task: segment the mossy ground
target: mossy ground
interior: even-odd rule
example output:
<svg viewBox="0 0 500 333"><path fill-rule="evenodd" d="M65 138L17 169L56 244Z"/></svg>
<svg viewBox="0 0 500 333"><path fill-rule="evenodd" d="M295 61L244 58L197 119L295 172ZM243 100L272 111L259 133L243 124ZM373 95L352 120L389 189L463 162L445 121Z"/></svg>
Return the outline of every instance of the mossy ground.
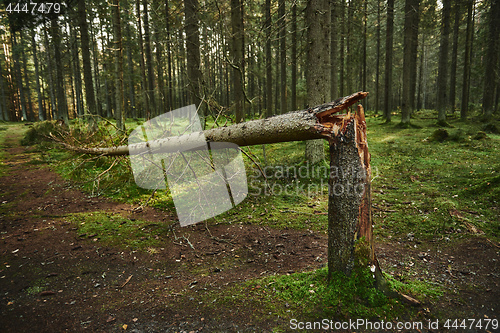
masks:
<svg viewBox="0 0 500 333"><path fill-rule="evenodd" d="M434 120L427 119L433 112L424 110L415 114L411 126L402 127L395 124L387 124L377 115L367 115L369 149L372 156L372 203L376 242L389 243L411 238L423 242L447 241L451 244L481 234L493 241L500 240L499 202L500 198L500 135L492 133L477 136L484 128L483 124L473 122L465 123L451 119L446 130L451 134L441 142L430 139L437 128ZM304 160L304 145L300 142L265 145L266 159L262 146L243 148L252 159L244 158L249 178L249 194L246 200L233 209L207 221L207 225L245 224L277 229L309 230L325 234L327 230L327 161L311 167ZM373 281L368 270L358 270L349 277L338 275L328 284L326 277L326 268L313 271L279 275L250 280L235 286L205 292L206 301L217 299L229 308L247 306L252 308L255 316L261 318L278 316L311 319L323 317L344 319L354 317L394 318L403 315L411 319L420 315L418 311L383 295L373 287ZM172 214L176 212L169 192L139 189L135 184L128 159L84 156L75 155L47 143L37 146L35 156L31 163L50 164L65 178L91 196L104 196L120 202L151 206ZM77 229L77 235L100 235L96 241L101 244L127 250L148 252L158 247L158 240L154 237L168 232L169 225L163 225L141 220L131 221L120 216L99 211L91 213L72 214L67 218ZM396 290L430 302L443 294L443 289L408 274L403 277L386 276L389 283ZM123 139L114 137L112 126L104 125L100 138L105 143L119 144ZM141 122L128 121L128 132ZM267 176L261 176L255 160ZM199 268L200 274L206 274L206 270Z"/></svg>

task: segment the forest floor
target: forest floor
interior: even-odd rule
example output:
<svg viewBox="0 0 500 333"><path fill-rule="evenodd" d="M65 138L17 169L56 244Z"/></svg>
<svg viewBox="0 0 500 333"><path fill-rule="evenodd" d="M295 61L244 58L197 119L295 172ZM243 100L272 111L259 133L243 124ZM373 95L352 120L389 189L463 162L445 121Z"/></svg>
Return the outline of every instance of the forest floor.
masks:
<svg viewBox="0 0 500 333"><path fill-rule="evenodd" d="M244 282L269 276L289 274L316 269L326 263L327 239L324 232L309 230L280 229L244 223L224 224L200 224L184 228L169 222L176 218L150 207L137 209L137 205L117 203L105 198L90 196L63 179L46 164L32 162L40 153L20 145L19 126L8 126L2 144L2 163L0 174L0 325L2 332L119 332L253 332L292 331L289 317L272 313L259 301L271 290L257 284L249 285ZM423 321L424 327L414 332L445 331L445 320L466 319L482 320L482 329L474 328L469 331L483 331L487 319L499 319L500 281L500 249L498 244L479 234L470 234L464 238L447 241L438 238L430 240L377 239L376 252L382 268L395 276L408 276L438 285L444 291L440 297L421 299L422 304L417 307L406 306L414 314L410 319ZM79 228L92 215L105 216L116 223L116 233L139 221L145 221L141 229L149 231L142 238L161 239L160 245L131 251L118 244L111 245L102 241L100 234L80 233ZM247 288L236 301L231 301L232 288ZM428 321L439 320L439 329L428 329ZM161 224L169 224L170 228L162 229ZM488 331L495 331L490 324Z"/></svg>

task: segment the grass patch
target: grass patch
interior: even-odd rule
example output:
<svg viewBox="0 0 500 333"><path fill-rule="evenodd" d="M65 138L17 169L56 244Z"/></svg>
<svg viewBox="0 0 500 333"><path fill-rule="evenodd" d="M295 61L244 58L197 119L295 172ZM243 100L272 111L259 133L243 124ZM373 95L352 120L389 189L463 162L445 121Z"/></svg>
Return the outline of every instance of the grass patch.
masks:
<svg viewBox="0 0 500 333"><path fill-rule="evenodd" d="M211 304L215 298L218 305L223 304L226 308L239 309L254 309L253 315L257 320L283 318L295 318L300 321L312 321L326 318L337 321L345 320L351 318L370 318L370 320L392 320L398 318L412 319L418 315L418 309L404 304L397 300L387 297L374 286L374 278L368 269L357 267L349 278L342 273L334 274L331 281L327 283L327 268L322 268L314 271L297 273L286 275L277 275L249 281L231 287L227 290L210 292L203 296L205 304ZM402 283L391 278L388 282L396 289L420 298L425 295L432 296L441 294L437 288L423 282Z"/></svg>
<svg viewBox="0 0 500 333"><path fill-rule="evenodd" d="M142 250L148 252L153 252L155 247L159 247L164 240L159 236L167 234L170 226L166 223L161 223L132 219L128 219L116 214L101 212L95 212L91 213L79 213L71 214L67 219L76 225L78 234L80 238L89 238L93 239L97 238L102 244L122 248L134 250Z"/></svg>

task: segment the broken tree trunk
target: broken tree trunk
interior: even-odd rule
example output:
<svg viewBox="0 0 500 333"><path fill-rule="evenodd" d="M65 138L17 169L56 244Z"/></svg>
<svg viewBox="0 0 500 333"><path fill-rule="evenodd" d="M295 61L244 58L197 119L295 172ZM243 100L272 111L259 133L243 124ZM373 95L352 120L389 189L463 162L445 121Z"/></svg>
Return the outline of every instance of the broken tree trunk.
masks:
<svg viewBox="0 0 500 333"><path fill-rule="evenodd" d="M328 122L340 129L335 133L331 132L328 137L330 152L330 162L328 224L328 270L330 278L332 272L339 270L349 275L357 259L367 262L371 265L375 265L375 257L373 247L370 186L371 182L370 155L367 148L366 131L366 123L362 106L358 105L357 113L353 114L349 113L345 116L333 115L323 119L324 123Z"/></svg>
<svg viewBox="0 0 500 333"><path fill-rule="evenodd" d="M328 247L328 263L329 275L336 270L350 274L357 258L374 268L379 281L381 276L373 248L370 185L370 155L367 148L366 125L363 108L359 105L356 113L339 114L367 96L367 92L359 92L329 103L304 110L292 112L264 119L256 120L225 127L220 127L176 137L172 137L135 144L134 151L145 150L151 146L151 153L176 151L183 143L190 142L197 137L202 136L209 142L230 142L242 146L317 139L322 138L328 140L330 147L329 208ZM108 156L125 155L129 153L129 146L124 146L105 148L85 148L71 146L63 143L67 148L83 153Z"/></svg>
<svg viewBox="0 0 500 333"><path fill-rule="evenodd" d="M329 115L341 112L367 96L367 92L358 92L329 103L303 110L290 112L286 114L237 124L225 127L219 127L182 136L177 136L164 138L134 145L134 151L140 151L153 146L152 153L161 152L169 152L177 150L180 144L184 142L200 142L195 138L204 136L207 142L230 142L242 146L246 146L284 142L309 140L313 139L328 138L328 133L338 131L329 123L322 124L322 120ZM99 148L88 148L72 146L61 142L66 148L81 153L108 156L129 155L129 146L123 146Z"/></svg>

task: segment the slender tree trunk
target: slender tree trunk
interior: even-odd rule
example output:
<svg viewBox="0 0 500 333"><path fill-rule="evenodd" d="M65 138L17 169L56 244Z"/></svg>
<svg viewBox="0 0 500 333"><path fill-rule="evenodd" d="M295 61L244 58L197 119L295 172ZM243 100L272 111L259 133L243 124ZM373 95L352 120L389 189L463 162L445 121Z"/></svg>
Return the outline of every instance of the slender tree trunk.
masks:
<svg viewBox="0 0 500 333"><path fill-rule="evenodd" d="M58 24L57 19L53 19L50 24L52 24L51 29L54 47L54 56L56 68L56 84L57 108L57 112L58 118L63 120L67 124L69 123L68 118L68 110L66 97L64 84L63 67L62 58L60 49L61 43L60 29Z"/></svg>
<svg viewBox="0 0 500 333"><path fill-rule="evenodd" d="M308 105L315 105L323 103L329 99L330 85L329 83L330 77L329 65L330 61L330 20L331 14L329 0L310 0L307 4L305 21L308 25L307 32L307 45L306 80ZM324 159L324 149L322 141L307 141L306 146L305 155L306 159L309 163L314 164Z"/></svg>
<svg viewBox="0 0 500 333"><path fill-rule="evenodd" d="M488 121L492 118L494 107L494 97L497 81L500 74L497 66L499 61L498 59L500 51L498 39L500 34L500 0L493 0L489 12L489 26L485 64L485 68L483 98L482 104L484 113L485 120Z"/></svg>
<svg viewBox="0 0 500 333"><path fill-rule="evenodd" d="M440 44L439 59L437 83L437 100L438 120L438 124L444 125L446 122L446 111L448 104L448 98L449 98L447 85L448 73L448 53L450 26L450 22L451 0L443 0L442 27L442 31Z"/></svg>
<svg viewBox="0 0 500 333"><path fill-rule="evenodd" d="M169 0L165 0L165 12L166 30L167 38L166 36L167 54L167 74L168 78L167 81L168 85L167 90L168 90L167 97L168 95L167 104L167 110L173 110L173 94L172 96L173 88L173 82L172 78L173 74L172 67L172 61L170 40L171 38L170 27Z"/></svg>
<svg viewBox="0 0 500 333"><path fill-rule="evenodd" d="M21 45L18 45L17 41L16 32L12 30L11 35L13 57L14 67L14 71L16 80L17 88L19 95L21 110L21 114L24 122L28 120L27 113L27 109L25 99L24 89L22 80L21 65L20 67L21 54L20 49Z"/></svg>
<svg viewBox="0 0 500 333"><path fill-rule="evenodd" d="M280 84L280 113L282 114L286 113L288 109L287 106L286 90L287 86L287 74L286 69L287 65L286 58L286 31L285 8L285 0L279 0L279 7L278 12L279 18L278 22L279 30L279 39L280 61L280 73L281 77Z"/></svg>
<svg viewBox="0 0 500 333"><path fill-rule="evenodd" d="M386 55L385 64L385 72L384 111L384 116L387 122L391 122L392 104L392 82L393 80L392 75L393 63L392 65L393 51L393 40L394 18L394 0L387 0L387 13L386 36L386 40L385 51Z"/></svg>
<svg viewBox="0 0 500 333"><path fill-rule="evenodd" d="M291 57L291 109L296 111L297 107L297 4L294 2L292 5L292 34Z"/></svg>
<svg viewBox="0 0 500 333"><path fill-rule="evenodd" d="M417 100L416 109L419 110L423 108L422 97L422 92L425 91L424 82L424 70L425 70L424 66L425 62L424 63L425 55L425 36L423 33L422 36L421 48L420 57L420 61L418 83Z"/></svg>
<svg viewBox="0 0 500 333"><path fill-rule="evenodd" d="M143 0L143 6L144 28L144 36L145 50L147 73L147 94L151 108L151 114L146 118L149 118L152 114L156 115L157 113L155 92L154 83L154 77L155 75L153 71L152 60L151 46L150 35L149 18L148 9L148 0Z"/></svg>
<svg viewBox="0 0 500 333"><path fill-rule="evenodd" d="M202 74L200 68L201 64L200 57L200 45L198 19L198 0L184 0L185 15L186 21L185 28L186 40L187 67L189 90L189 103L194 103L202 110L204 110L201 105L202 101ZM202 119L202 123L204 126L206 114L202 111L200 115Z"/></svg>
<svg viewBox="0 0 500 333"><path fill-rule="evenodd" d="M368 23L367 19L368 13L367 4L368 0L363 0L363 29L362 62L362 90L365 91L367 90L367 36L368 38L367 27ZM369 106L368 103L369 99L369 97L365 102L365 106L368 110Z"/></svg>
<svg viewBox="0 0 500 333"><path fill-rule="evenodd" d="M376 62L375 85L375 113L378 113L380 106L380 83L379 85L380 77L380 68L381 46L381 11L380 0L377 0L377 13L376 36Z"/></svg>
<svg viewBox="0 0 500 333"><path fill-rule="evenodd" d="M132 54L132 35L130 27L130 22L125 22L125 39L127 42L125 47L127 55L127 70L128 92L128 102L129 104L127 112L128 112L130 117L137 118L137 114L135 96L134 70L134 64ZM127 7L127 16L129 16L128 9Z"/></svg>
<svg viewBox="0 0 500 333"><path fill-rule="evenodd" d="M52 120L57 119L56 110L56 102L54 89L54 85L53 81L54 81L52 73L53 73L52 66L52 59L50 49L50 43L49 45L47 30L48 28L44 26L44 41L46 53L47 72L49 80L50 102L50 117Z"/></svg>
<svg viewBox="0 0 500 333"><path fill-rule="evenodd" d="M144 110L142 113L146 119L150 119L150 109L149 104L150 106L149 99L147 90L148 85L146 77L146 71L144 59L144 46L142 34L142 24L140 8L140 0L136 0L136 11L138 27L138 35L139 39L138 40L140 47L140 56L139 54L140 62L140 66L142 82L142 87L144 103Z"/></svg>
<svg viewBox="0 0 500 333"><path fill-rule="evenodd" d="M337 0L332 0L330 4L331 25L330 38L330 76L330 95L331 99L335 99L338 95L338 48L338 38L339 34L338 29L339 28L338 21L338 13L339 5Z"/></svg>
<svg viewBox="0 0 500 333"><path fill-rule="evenodd" d="M81 78L80 63L79 59L77 38L75 29L71 23L69 27L72 43L71 41L72 67L74 75L75 94L76 100L76 108L78 116L81 117L84 115L83 105L82 98L82 83Z"/></svg>
<svg viewBox="0 0 500 333"><path fill-rule="evenodd" d="M27 59L25 50L24 33L22 30L20 33L21 51L23 63L23 67L25 86L27 98L27 104L28 120L30 121L34 121L34 115L32 105L31 95L30 82L28 74L27 63Z"/></svg>
<svg viewBox="0 0 500 333"><path fill-rule="evenodd" d="M473 26L473 10L474 0L467 0L466 4L467 6L467 17L466 36L464 57L463 74L462 94L461 111L461 118L464 122L467 118L468 113L470 82L470 67L472 48Z"/></svg>
<svg viewBox="0 0 500 333"><path fill-rule="evenodd" d="M115 81L116 97L115 116L117 127L124 132L125 128L123 105L124 98L123 71L122 37L121 29L120 6L119 0L114 0L113 7L113 31L114 35L115 65Z"/></svg>
<svg viewBox="0 0 500 333"><path fill-rule="evenodd" d="M158 102L157 106L158 110L157 114L162 114L166 112L165 103L166 100L164 78L164 63L163 38L162 30L159 24L159 12L155 9L153 12L153 31L155 50L156 65L157 79L157 86L156 93ZM158 5L159 7L159 1L153 1L153 5L156 9Z"/></svg>
<svg viewBox="0 0 500 333"><path fill-rule="evenodd" d="M460 11L461 11L460 7L461 1L454 2L454 11L455 15L454 18L453 39L452 58L451 62L450 85L450 105L451 111L452 115L455 111L456 107L456 87L457 67L458 45L459 30L460 20Z"/></svg>
<svg viewBox="0 0 500 333"><path fill-rule="evenodd" d="M5 121L9 120L8 114L7 111L6 94L5 81L3 74L3 65L0 61L0 121Z"/></svg>
<svg viewBox="0 0 500 333"><path fill-rule="evenodd" d="M418 47L418 30L419 0L406 0L405 9L404 38L404 51L403 74L402 114L401 123L407 126L410 122L410 116L414 108L412 95L413 97L415 93L415 87L416 75L412 75L416 69L416 51Z"/></svg>
<svg viewBox="0 0 500 333"><path fill-rule="evenodd" d="M242 13L242 4L241 0L231 0L231 22L233 38L232 39L232 54L233 76L234 97L235 103L235 112L236 122L243 122L245 114L244 109L244 96L243 92L244 86L244 62L243 53L244 33Z"/></svg>
<svg viewBox="0 0 500 333"><path fill-rule="evenodd" d="M345 35L345 1L342 0L340 6L340 19L341 17L340 31L339 62L339 74L340 78L339 79L340 83L339 92L342 97L346 93L345 84L345 49L344 45Z"/></svg>

